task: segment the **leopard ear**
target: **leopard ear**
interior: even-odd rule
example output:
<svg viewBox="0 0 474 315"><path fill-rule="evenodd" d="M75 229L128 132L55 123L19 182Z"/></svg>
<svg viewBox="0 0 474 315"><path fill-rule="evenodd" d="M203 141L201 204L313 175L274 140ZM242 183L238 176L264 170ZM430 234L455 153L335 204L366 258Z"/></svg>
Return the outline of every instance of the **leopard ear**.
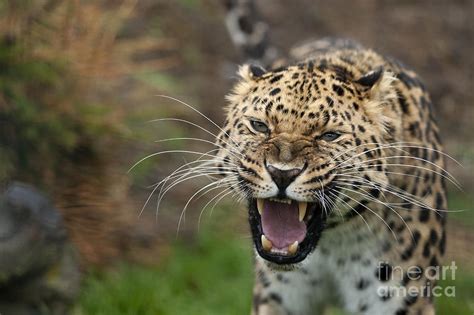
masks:
<svg viewBox="0 0 474 315"><path fill-rule="evenodd" d="M392 120L391 116L388 109L385 105L397 99L397 94L395 88L393 87L393 83L396 79L394 75L390 72L385 70L381 67L378 68L363 75L361 77L354 81L355 83L363 94L365 100L363 105L366 113L374 120L382 123L383 127Z"/></svg>
<svg viewBox="0 0 474 315"><path fill-rule="evenodd" d="M256 80L262 76L267 72L265 69L258 65L252 64L247 64L242 66L241 66L238 73L239 73L240 77L241 77L246 80Z"/></svg>
<svg viewBox="0 0 474 315"><path fill-rule="evenodd" d="M263 76L267 71L261 67L257 65L250 64L246 64L239 67L238 74L241 78L234 87L232 91L226 98L231 103L235 103L241 101L242 95L246 95L252 88L257 80Z"/></svg>
<svg viewBox="0 0 474 315"><path fill-rule="evenodd" d="M363 75L359 78L354 81L355 83L370 102L376 103L380 105L387 103L387 101L396 97L396 93L393 87L393 82L395 79L394 75L390 72L385 70L381 67L378 68Z"/></svg>
<svg viewBox="0 0 474 315"><path fill-rule="evenodd" d="M371 88L372 87L381 79L383 72L384 72L382 67L380 67L375 70L369 72L365 74L361 77L356 80L355 83L367 88Z"/></svg>

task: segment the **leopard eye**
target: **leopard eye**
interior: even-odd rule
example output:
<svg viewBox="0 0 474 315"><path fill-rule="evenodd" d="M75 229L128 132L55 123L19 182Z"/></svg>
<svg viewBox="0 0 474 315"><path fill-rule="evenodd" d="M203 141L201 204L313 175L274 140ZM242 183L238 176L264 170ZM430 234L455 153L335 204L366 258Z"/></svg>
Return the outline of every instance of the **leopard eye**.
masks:
<svg viewBox="0 0 474 315"><path fill-rule="evenodd" d="M253 129L258 132L263 133L268 133L269 131L269 130L268 126L264 123L260 121L256 120L250 120L250 123Z"/></svg>
<svg viewBox="0 0 474 315"><path fill-rule="evenodd" d="M320 139L326 141L330 142L335 140L337 139L342 135L336 132L327 132L320 136Z"/></svg>

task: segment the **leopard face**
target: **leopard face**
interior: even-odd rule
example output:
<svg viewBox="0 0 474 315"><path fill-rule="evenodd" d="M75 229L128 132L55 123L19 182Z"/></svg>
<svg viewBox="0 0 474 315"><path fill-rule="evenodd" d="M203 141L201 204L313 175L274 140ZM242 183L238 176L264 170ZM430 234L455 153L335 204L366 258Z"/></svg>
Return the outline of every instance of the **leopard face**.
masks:
<svg viewBox="0 0 474 315"><path fill-rule="evenodd" d="M350 186L355 178L369 180L383 186L387 181L385 162L381 158L385 152L380 148L395 129L393 122L384 110L384 105L394 98L391 87L392 77L381 69L367 73L343 73L336 67L330 68L307 62L279 70L268 72L254 66L244 66L240 72L242 79L228 98L229 102L226 121L218 138L218 166L224 175L232 177L232 188L248 202L250 224L256 249L259 255L270 262L278 264L293 264L304 260L317 244L327 220L332 216L334 207L339 203L357 203L362 199L360 195L342 194L338 188L341 184ZM369 193L376 194L380 190L368 188Z"/></svg>

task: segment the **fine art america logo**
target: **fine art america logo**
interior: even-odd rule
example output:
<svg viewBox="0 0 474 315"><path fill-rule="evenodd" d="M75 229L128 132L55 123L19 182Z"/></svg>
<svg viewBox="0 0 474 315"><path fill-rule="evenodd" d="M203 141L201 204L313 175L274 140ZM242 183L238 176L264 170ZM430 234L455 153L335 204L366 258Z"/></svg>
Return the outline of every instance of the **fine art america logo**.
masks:
<svg viewBox="0 0 474 315"><path fill-rule="evenodd" d="M453 260L450 265L442 266L429 266L424 269L419 266L411 266L403 268L400 266L392 266L386 262L379 262L378 269L378 277L380 281L387 283L387 285L378 288L378 295L383 298L388 298L397 296L406 298L409 297L413 298L422 297L441 297L439 296L455 297L455 286L440 286L437 284L439 280L455 280L457 267Z"/></svg>

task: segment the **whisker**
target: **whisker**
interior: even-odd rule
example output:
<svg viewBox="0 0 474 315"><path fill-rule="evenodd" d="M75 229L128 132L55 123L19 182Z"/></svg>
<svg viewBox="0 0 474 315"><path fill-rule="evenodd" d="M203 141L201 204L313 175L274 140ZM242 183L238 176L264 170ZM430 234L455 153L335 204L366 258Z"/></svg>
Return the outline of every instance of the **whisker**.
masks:
<svg viewBox="0 0 474 315"><path fill-rule="evenodd" d="M363 207L368 210L376 216L386 225L393 235L396 241L398 242L398 239L394 231L382 217L374 211L365 205L355 199L340 191L339 192L339 193L352 200L357 203Z"/></svg>
<svg viewBox="0 0 474 315"><path fill-rule="evenodd" d="M194 175L186 177L176 180L171 184L166 187L167 188L162 190L164 191L158 196L159 200L158 199L158 204L160 204L162 200L169 190L170 190L174 187L185 181L187 181L191 179L197 178L208 175L209 174L196 174L198 175ZM221 172L217 172L214 174L221 174Z"/></svg>
<svg viewBox="0 0 474 315"><path fill-rule="evenodd" d="M418 199L419 197L402 190L395 186L389 184L388 188L377 186L377 189L381 189L401 199L406 201L410 204L412 204L422 208L425 208L437 212L463 212L466 210L457 210L439 209L435 209ZM348 177L356 179L362 182L368 182L364 178L352 176L346 176ZM345 179L340 179L343 180Z"/></svg>
<svg viewBox="0 0 474 315"><path fill-rule="evenodd" d="M209 216L210 218L212 215L214 210L219 202L224 198L233 192L232 189L232 187L229 187L230 191L224 195L222 196L215 202L210 211Z"/></svg>
<svg viewBox="0 0 474 315"><path fill-rule="evenodd" d="M211 165L213 160L206 161L202 161L203 156L199 156L196 160L186 163L183 165L174 170L173 172L160 182L158 186L161 185L160 191L158 195L159 196L157 201L156 210L156 218L158 215L158 213L161 200L161 197L160 197L163 192L164 188L169 179L176 177L173 175L179 172L180 174L182 169L196 163L203 163L200 165ZM189 169L186 169L182 171L189 171ZM205 153L210 153L210 151L209 151Z"/></svg>
<svg viewBox="0 0 474 315"><path fill-rule="evenodd" d="M344 217L341 211L337 206L336 202L329 198L335 194L330 194L329 195L330 191L326 192L328 193L326 202L329 204L332 210L331 212L337 211L343 222L345 221Z"/></svg>
<svg viewBox="0 0 474 315"><path fill-rule="evenodd" d="M457 180L454 179L454 180L440 172L424 167L417 165L406 164L390 163L385 163L384 166L394 166L411 168L418 169L430 172L434 174L436 174L442 177L451 183L458 189L461 191L464 191L460 185ZM364 164L365 164L370 161L364 161L359 164L360 165L356 165L349 167L341 168L342 170L345 169L353 169L359 167ZM448 174L452 176L451 174L447 173Z"/></svg>
<svg viewBox="0 0 474 315"><path fill-rule="evenodd" d="M208 184L201 188L197 191L189 198L184 207L179 218L179 219L177 227L177 233L176 237L178 237L181 224L185 217L185 213L187 208L191 202L196 196L197 195L204 190L208 189L210 187L221 184L221 182L220 181L216 181L209 184Z"/></svg>
<svg viewBox="0 0 474 315"><path fill-rule="evenodd" d="M238 148L238 144L231 138L229 134L228 134L216 123L206 115L194 107L190 105L183 101L173 97L165 95L156 95L154 96L165 98L176 101L177 102L189 108L194 111L207 120L216 127L222 132L230 139L234 142L234 143Z"/></svg>
<svg viewBox="0 0 474 315"><path fill-rule="evenodd" d="M433 166L441 170L444 173L436 173L441 175L445 178L450 181L458 187L460 185L458 181L446 170L440 166L432 162L422 158L411 156L386 156L388 157L383 157L361 161L356 164L355 163L356 167L365 164L372 162L378 161L382 161L390 159L397 159L402 158L411 159L424 162ZM408 164L384 164L387 165L397 166L404 165L409 165L419 167L421 168L421 166ZM428 169L427 170L433 171L435 170ZM448 177L443 174L446 174L450 177Z"/></svg>
<svg viewBox="0 0 474 315"><path fill-rule="evenodd" d="M208 130L200 125L185 119L170 117L166 118L162 118L154 119L147 122L149 123L165 121L173 121L185 123L189 125L193 126L211 135L215 138L218 138L218 135ZM231 144L223 140L220 140L229 146L237 151L240 151L240 147L236 144Z"/></svg>
<svg viewBox="0 0 474 315"><path fill-rule="evenodd" d="M148 204L153 195L161 184L161 183L165 183L171 176L174 172L173 173L163 180L158 183L154 188L148 197L142 208L139 213L138 217L140 217ZM201 158L198 158L198 160L188 163L187 163L179 168L177 170L189 164L199 162L197 161ZM161 190L160 191L161 193ZM158 209L157 210L158 212Z"/></svg>
<svg viewBox="0 0 474 315"><path fill-rule="evenodd" d="M160 196L166 184L170 179L178 177L183 178L191 174L196 172L196 170L200 170L200 167L206 167L206 165L213 165L213 163L209 162L202 162L202 164L191 168L185 169L185 167L189 166L192 164L197 163L201 163L200 158L196 160L185 164L181 166L176 169L169 175L157 184L162 186L162 187L159 194Z"/></svg>
<svg viewBox="0 0 474 315"><path fill-rule="evenodd" d="M370 231L374 236L375 234L370 226L364 217L356 210L343 199L338 196L332 192L327 192L332 195L333 195L333 197L339 200L348 206L351 212L352 211L356 212L357 215L360 216L365 223L368 228L369 232Z"/></svg>
<svg viewBox="0 0 474 315"><path fill-rule="evenodd" d="M169 176L160 182L156 185L155 186L152 191L149 195L142 208L139 213L138 217L140 217L154 194L159 187L163 184L162 188L160 190L159 196L160 196L165 183L166 183L167 180L169 180L171 175ZM157 205L157 212L158 214L159 203Z"/></svg>
<svg viewBox="0 0 474 315"><path fill-rule="evenodd" d="M326 216L328 216L327 208L325 204L326 203L324 187L322 184L321 180L319 180L321 186L319 187L321 187L320 194L320 199L322 200L323 208L324 211Z"/></svg>
<svg viewBox="0 0 474 315"><path fill-rule="evenodd" d="M374 202L376 202L383 205L389 209L397 215L402 221L407 228L411 235L412 239L414 239L413 233L405 220L398 212L389 205L380 200L377 199L372 196L368 195L370 194L364 190L367 193L365 194L352 189L345 187L338 186L339 188L344 189L347 191L348 191L361 195L361 196L370 200Z"/></svg>
<svg viewBox="0 0 474 315"><path fill-rule="evenodd" d="M228 187L218 193L204 205L201 209L198 220L198 232L200 231L200 227L202 218L202 216L206 208L215 200L224 194L224 197L226 194L230 194L232 191L230 187ZM221 188L223 187L219 187L217 188Z"/></svg>
<svg viewBox="0 0 474 315"><path fill-rule="evenodd" d="M448 154L442 151L429 147L419 146L419 143L413 142L395 142L384 144L372 142L372 143L361 144L354 147L348 149L334 157L333 159L336 159L341 156L349 152L357 149L364 146L374 145L378 146L369 150L365 150L358 154L352 156L346 161L364 154L368 152L374 151L380 149L382 150L389 149L413 148L422 149L435 152L446 157L454 162L459 166L464 167L461 163L454 158ZM406 154L412 155L408 152L403 150L402 151L408 153Z"/></svg>
<svg viewBox="0 0 474 315"><path fill-rule="evenodd" d="M164 154L179 153L193 154L207 156L211 157L215 157L215 156L210 154L196 151L184 150L168 150L166 151L162 151L153 153L141 159L132 166L127 172L128 173L131 171L138 165L144 161L152 157ZM209 152L217 151L220 149L214 149L216 150L212 150Z"/></svg>
<svg viewBox="0 0 474 315"><path fill-rule="evenodd" d="M403 176L411 177L415 178L424 179L424 177L422 176L412 174L402 173L398 172L384 171L385 174L389 174ZM360 172L355 171L353 172L345 172L341 174L344 174L348 175L355 174L360 174ZM370 172L379 173L380 171L368 169L364 169L364 172Z"/></svg>
<svg viewBox="0 0 474 315"><path fill-rule="evenodd" d="M169 142L171 141L188 140L206 143L216 146L232 155L237 158L245 156L241 153L232 151L214 142L205 139L189 137L174 137L176 138L171 138L165 139L155 140L156 143Z"/></svg>
<svg viewBox="0 0 474 315"><path fill-rule="evenodd" d="M234 168L226 167L219 167L211 166L207 167L203 166L195 166L195 167L184 169L182 169L168 176L159 182L156 183L148 187L149 188L162 185L163 184L168 180L183 176L183 174L201 173L203 174L209 172L213 174L220 174L218 173L225 174L235 174L236 172Z"/></svg>

